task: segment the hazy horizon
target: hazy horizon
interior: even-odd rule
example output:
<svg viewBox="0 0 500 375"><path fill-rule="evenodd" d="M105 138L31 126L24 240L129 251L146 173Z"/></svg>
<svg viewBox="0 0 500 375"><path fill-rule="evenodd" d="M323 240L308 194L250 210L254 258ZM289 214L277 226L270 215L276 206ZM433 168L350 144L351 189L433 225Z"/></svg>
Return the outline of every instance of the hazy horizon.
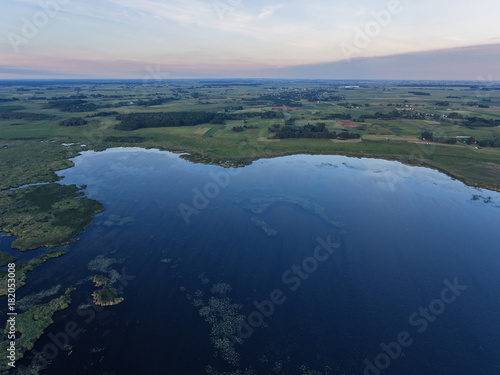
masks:
<svg viewBox="0 0 500 375"><path fill-rule="evenodd" d="M4 3L0 24L0 79L99 79L139 79L150 76L160 79L269 78L301 79L305 78L346 79L496 80L500 75L500 34L493 26L499 4L491 0L480 0L475 3L448 0L439 2L404 0L361 0L355 3L343 0L334 3L318 0L305 3L298 1L279 2L235 0L181 1L92 0L82 3L66 0L9 0Z"/></svg>

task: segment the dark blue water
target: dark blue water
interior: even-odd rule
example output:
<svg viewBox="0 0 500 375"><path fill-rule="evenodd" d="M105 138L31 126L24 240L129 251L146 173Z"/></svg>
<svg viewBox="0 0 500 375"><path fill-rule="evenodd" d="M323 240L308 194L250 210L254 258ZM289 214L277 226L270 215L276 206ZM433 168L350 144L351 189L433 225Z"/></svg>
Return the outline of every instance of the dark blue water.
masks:
<svg viewBox="0 0 500 375"><path fill-rule="evenodd" d="M408 167L395 162L330 156L294 156L260 161L239 170L189 163L173 153L135 149L114 149L99 153L87 152L73 160L76 167L60 172L66 184L87 185L86 195L102 202L106 209L79 238L64 257L48 262L30 275L23 296L55 285L76 286L72 307L56 315L56 322L34 348L52 356L54 360L42 374L449 374L500 374L500 297L500 193L471 188L431 169ZM111 276L124 302L104 309L85 305L96 288L89 279L96 274ZM69 322L78 335L63 335ZM72 351L51 346L59 338L59 346L70 345ZM30 357L20 363L29 365Z"/></svg>

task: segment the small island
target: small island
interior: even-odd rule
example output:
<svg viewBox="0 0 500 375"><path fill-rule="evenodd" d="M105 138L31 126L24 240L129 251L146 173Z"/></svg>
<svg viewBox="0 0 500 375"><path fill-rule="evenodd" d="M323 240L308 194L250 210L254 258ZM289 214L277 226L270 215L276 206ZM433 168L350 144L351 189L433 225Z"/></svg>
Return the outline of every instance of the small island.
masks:
<svg viewBox="0 0 500 375"><path fill-rule="evenodd" d="M92 295L94 300L94 304L101 306L110 306L115 305L120 303L125 299L122 297L118 297L116 289L110 287L106 285L103 289L95 291Z"/></svg>
<svg viewBox="0 0 500 375"><path fill-rule="evenodd" d="M101 286L105 286L108 284L109 280L109 279L104 276L100 275L95 275L93 281L97 287Z"/></svg>

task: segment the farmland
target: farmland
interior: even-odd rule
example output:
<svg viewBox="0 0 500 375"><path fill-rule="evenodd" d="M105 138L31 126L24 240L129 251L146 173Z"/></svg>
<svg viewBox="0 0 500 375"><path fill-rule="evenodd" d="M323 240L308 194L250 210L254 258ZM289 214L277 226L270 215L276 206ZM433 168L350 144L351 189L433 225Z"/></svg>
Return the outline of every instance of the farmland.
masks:
<svg viewBox="0 0 500 375"><path fill-rule="evenodd" d="M0 147L22 150L23 160L11 160L7 150L0 154L0 168L6 189L28 183L52 181L47 176L68 163L67 158L87 149L99 150L120 146L133 146L189 153L183 156L193 161L231 166L246 165L257 159L294 154L332 154L397 160L407 164L435 168L470 185L500 190L500 84L479 82L392 82L378 81L356 82L326 81L210 80L147 81L54 81L22 82L4 81L0 87ZM42 163L45 177L34 177L30 170L39 168ZM11 173L22 168L24 177Z"/></svg>

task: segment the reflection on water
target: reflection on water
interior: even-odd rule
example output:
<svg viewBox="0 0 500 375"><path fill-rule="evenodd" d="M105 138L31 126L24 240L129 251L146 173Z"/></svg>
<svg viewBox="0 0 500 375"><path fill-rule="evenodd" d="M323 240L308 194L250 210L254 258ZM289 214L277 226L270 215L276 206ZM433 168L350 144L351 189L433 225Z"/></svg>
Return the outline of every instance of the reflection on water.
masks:
<svg viewBox="0 0 500 375"><path fill-rule="evenodd" d="M74 159L75 167L61 172L64 184L87 185L86 195L103 203L106 209L58 261L29 279L22 296L60 285L77 285L72 306L57 318L50 331L55 333L73 320L82 331L71 343L72 353L59 354L45 374L115 373L120 374L363 374L368 360L373 364L383 344L395 341L401 331L408 331L414 341L382 371L387 374L457 373L462 374L498 372L500 354L498 294L500 258L498 254L500 214L500 194L468 187L436 171L381 160L353 159L337 156L295 156L257 161L235 173L220 167L189 163L173 153L136 149L115 149L102 152L86 152ZM409 317L422 306L428 306L442 290L444 281L457 279L469 288L420 335L409 323ZM93 279L96 273L106 277L124 300L119 305L103 308L92 305ZM51 340L45 335L34 348L40 352Z"/></svg>

